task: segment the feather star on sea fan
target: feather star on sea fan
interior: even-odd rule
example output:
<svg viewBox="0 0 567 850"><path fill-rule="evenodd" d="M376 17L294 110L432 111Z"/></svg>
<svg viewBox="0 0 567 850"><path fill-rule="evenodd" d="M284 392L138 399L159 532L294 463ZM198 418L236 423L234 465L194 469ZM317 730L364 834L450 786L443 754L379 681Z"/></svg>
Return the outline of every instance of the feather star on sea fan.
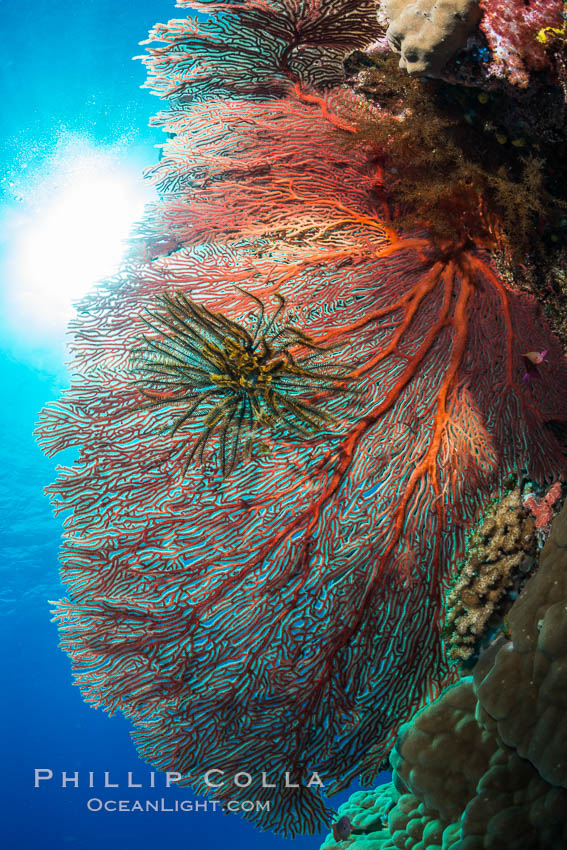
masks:
<svg viewBox="0 0 567 850"><path fill-rule="evenodd" d="M327 372L323 365L317 367L306 358L296 359L291 348L318 350L317 344L297 328L289 325L279 326L277 322L286 302L277 292L278 308L266 319L264 304L255 296L240 290L258 305L259 311L251 330L186 298L182 292L160 297L160 309L149 312L146 322L155 336L144 335L144 345L132 352L132 371L141 376L138 382L149 407L178 408L170 433L173 437L193 416L202 415L202 432L183 452L184 472L197 453L201 462L209 438L217 429L220 434L220 460L223 476L231 472L238 458L241 439L246 436L249 448L259 428L281 422L289 429L303 435L328 427L335 420L326 410L310 403L305 394L318 388L324 398L337 391L345 391L350 380L345 374Z"/></svg>
<svg viewBox="0 0 567 850"><path fill-rule="evenodd" d="M536 302L504 285L491 266L489 254L468 244L436 248L425 235L397 236L379 194L384 176L363 147L353 144L357 113L367 108L346 92L320 94L305 83L336 82L347 39L335 34L341 8L353 22L350 48L370 39L351 3L224 3L205 25L176 20L154 32L167 44L150 52L152 83L173 105L158 120L173 137L152 173L163 201L147 213L138 235L148 254L85 299L73 327L75 360L71 390L43 412L38 435L48 453L78 445L80 457L50 489L56 509L73 511L67 521L61 572L69 596L57 606L62 648L69 653L85 700L131 718L139 753L157 767L191 775L193 787L203 792L205 770L246 771L253 777L249 788L214 788L218 799L264 799L261 773L281 779L289 770L299 787L270 789L271 809L247 815L262 827L289 833L318 831L331 815L319 794L298 780L317 770L331 791L346 786L360 773L369 781L387 754L399 725L450 677L439 634L442 592L484 497L520 468L537 481L555 479L564 466L567 384L565 359ZM222 433L210 433L202 464L181 462L188 437L198 438L200 422L191 417L172 435L169 405L143 408L130 365L148 329L144 318L176 293L239 326L254 321L247 292L267 305L279 292L286 302L280 319L325 349L325 370L353 379L357 395L315 388L308 397L339 425L304 435L277 422L258 427L257 438L271 449L239 457L228 477L221 470ZM533 381L523 381L525 348L548 352Z"/></svg>

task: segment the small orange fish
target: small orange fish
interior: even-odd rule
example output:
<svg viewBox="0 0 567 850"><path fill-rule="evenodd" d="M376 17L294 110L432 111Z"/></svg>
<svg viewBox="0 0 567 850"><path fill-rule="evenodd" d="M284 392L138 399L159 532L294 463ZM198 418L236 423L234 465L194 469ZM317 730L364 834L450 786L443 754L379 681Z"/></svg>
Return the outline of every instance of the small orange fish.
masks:
<svg viewBox="0 0 567 850"><path fill-rule="evenodd" d="M529 381L538 377L538 370L534 367L540 366L544 363L549 364L546 358L547 350L540 351L530 351L522 355L525 364L526 370L522 378L523 381Z"/></svg>
<svg viewBox="0 0 567 850"><path fill-rule="evenodd" d="M535 365L540 365L544 362L548 362L545 360L545 356L547 353L547 349L542 351L531 351L521 355Z"/></svg>

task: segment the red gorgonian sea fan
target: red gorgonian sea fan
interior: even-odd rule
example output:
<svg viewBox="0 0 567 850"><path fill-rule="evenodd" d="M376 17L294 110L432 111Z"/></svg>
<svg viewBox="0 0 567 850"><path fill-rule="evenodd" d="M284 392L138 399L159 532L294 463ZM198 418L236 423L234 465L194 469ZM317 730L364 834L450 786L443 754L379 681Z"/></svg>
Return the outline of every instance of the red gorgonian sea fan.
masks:
<svg viewBox="0 0 567 850"><path fill-rule="evenodd" d="M397 235L381 199L384 176L365 145L356 145L356 117L371 120L370 108L338 87L343 53L375 36L372 6L337 0L303 3L261 1L197 5L212 15L205 24L181 20L156 28L148 61L152 85L172 106L156 119L173 137L153 173L161 198L140 227L141 258L83 300L73 328L73 384L62 400L43 410L39 439L49 454L77 445L80 458L49 487L56 510L68 510L61 571L69 596L56 606L63 647L70 655L85 700L132 718L139 752L155 766L188 774L199 791L207 770L250 773L250 786L214 788L217 799L271 799L271 809L248 814L260 826L290 834L319 831L330 815L318 791L305 783L316 770L330 791L347 785L359 774L370 780L387 754L399 725L451 676L438 635L442 594L465 534L486 494L519 469L537 481L554 480L564 467L563 438L567 415L567 371L564 357L537 304L498 279L486 249L465 239L440 247L421 234ZM546 350L546 364L524 382L526 351ZM235 432L239 440L230 474L222 476L221 458ZM287 414L268 388L269 369L290 404ZM315 420L304 434L292 426L293 407ZM222 373L238 364L243 396L234 404L236 376ZM187 458L206 427L201 457ZM262 771L277 788L261 789ZM299 787L284 788L285 772Z"/></svg>

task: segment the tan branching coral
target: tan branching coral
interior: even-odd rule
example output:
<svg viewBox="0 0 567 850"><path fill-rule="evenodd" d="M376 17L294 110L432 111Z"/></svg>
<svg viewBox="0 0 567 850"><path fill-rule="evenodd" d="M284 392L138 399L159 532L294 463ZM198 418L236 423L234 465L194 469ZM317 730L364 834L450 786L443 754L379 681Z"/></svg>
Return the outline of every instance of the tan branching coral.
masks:
<svg viewBox="0 0 567 850"><path fill-rule="evenodd" d="M459 575L447 599L447 615L445 623L449 658L465 660L473 655L480 639L490 626L495 626L505 612L507 604L512 605L508 596L510 589L518 589L526 580L534 564L537 540L534 520L523 505L520 488L514 488L489 507L483 519L471 535L466 557Z"/></svg>

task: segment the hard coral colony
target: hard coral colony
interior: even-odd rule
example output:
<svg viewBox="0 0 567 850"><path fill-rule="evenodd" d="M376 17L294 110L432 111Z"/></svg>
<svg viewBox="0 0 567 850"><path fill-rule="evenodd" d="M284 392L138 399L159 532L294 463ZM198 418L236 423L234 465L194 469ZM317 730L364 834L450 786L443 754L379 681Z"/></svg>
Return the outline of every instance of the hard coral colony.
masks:
<svg viewBox="0 0 567 850"><path fill-rule="evenodd" d="M390 757L394 780L372 791L358 791L339 809L340 821L356 821L358 828L349 843L352 850L394 850L401 848L436 850L563 850L567 842L567 747L565 701L567 678L565 661L567 624L567 506L562 508L540 557L538 569L509 612L509 634L498 637L480 658L471 677L463 677L403 725ZM321 850L336 850L344 846L335 834L327 836Z"/></svg>
<svg viewBox="0 0 567 850"><path fill-rule="evenodd" d="M323 776L329 792L349 785L358 774L370 781L386 758L401 722L457 675L446 659L440 634L443 599L466 534L486 497L519 469L537 483L555 480L564 467L564 427L567 423L567 365L538 304L498 276L489 229L455 228L455 239L431 239L425 219L414 232L398 233L386 200L388 176L382 151L357 133L359 126L381 121L380 109L344 85L344 56L381 36L373 4L354 0L259 0L251 2L190 2L208 20L179 19L153 28L148 49L149 84L169 105L153 121L171 135L151 176L161 197L138 228L144 260L132 256L117 275L84 299L72 328L75 359L71 389L42 413L38 439L49 454L77 445L80 458L49 489L56 511L69 509L60 570L69 595L55 609L62 640L86 702L130 717L139 753L157 767L182 772L200 792L206 770ZM251 815L259 826L290 834L319 831L331 814L317 791L298 782L299 788L274 788L270 810ZM537 380L523 381L526 349L547 352ZM254 784L241 791L247 800L262 789Z"/></svg>

